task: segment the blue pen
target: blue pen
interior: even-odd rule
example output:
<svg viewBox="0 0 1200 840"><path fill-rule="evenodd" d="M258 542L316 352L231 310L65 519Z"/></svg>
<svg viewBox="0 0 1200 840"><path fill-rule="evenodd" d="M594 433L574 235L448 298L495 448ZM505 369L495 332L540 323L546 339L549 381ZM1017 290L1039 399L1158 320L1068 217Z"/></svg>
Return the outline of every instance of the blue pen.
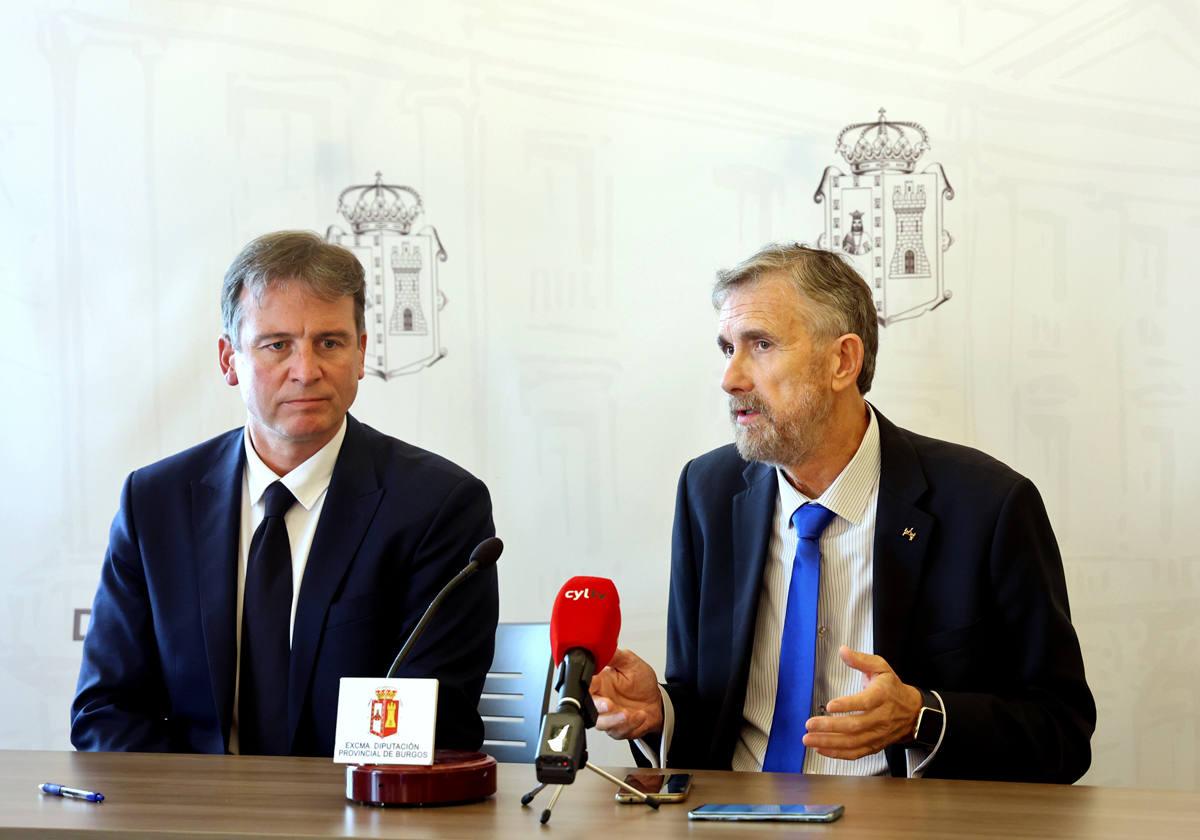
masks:
<svg viewBox="0 0 1200 840"><path fill-rule="evenodd" d="M103 794L79 789L72 788L52 783L44 783L37 786L42 793L52 795L83 800L96 803L103 802L105 798Z"/></svg>

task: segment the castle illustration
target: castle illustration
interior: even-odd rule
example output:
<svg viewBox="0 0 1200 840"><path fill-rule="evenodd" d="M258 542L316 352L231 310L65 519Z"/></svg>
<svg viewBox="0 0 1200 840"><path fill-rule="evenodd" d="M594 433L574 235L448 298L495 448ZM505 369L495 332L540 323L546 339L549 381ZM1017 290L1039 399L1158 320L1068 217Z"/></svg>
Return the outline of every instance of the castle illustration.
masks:
<svg viewBox="0 0 1200 840"><path fill-rule="evenodd" d="M420 246L407 241L398 246L391 247L391 265L394 277L395 287L394 303L388 326L388 332L392 335L425 335L428 330L425 317L421 307L419 283L423 261Z"/></svg>
<svg viewBox="0 0 1200 840"><path fill-rule="evenodd" d="M892 200L896 223L896 243L889 269L889 275L919 278L930 276L930 266L924 247L923 218L926 206L926 196L924 186L918 186L915 190L913 181L905 181L903 189L898 186L894 189Z"/></svg>

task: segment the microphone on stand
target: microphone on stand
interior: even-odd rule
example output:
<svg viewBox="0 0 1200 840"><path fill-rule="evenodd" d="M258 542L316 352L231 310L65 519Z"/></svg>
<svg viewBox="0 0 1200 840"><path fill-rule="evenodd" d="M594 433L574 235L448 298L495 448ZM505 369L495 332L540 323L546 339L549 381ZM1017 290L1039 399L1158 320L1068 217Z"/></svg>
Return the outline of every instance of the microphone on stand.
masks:
<svg viewBox="0 0 1200 840"><path fill-rule="evenodd" d="M578 769L586 764L584 730L595 725L597 714L589 689L591 678L610 661L616 649L621 623L619 597L612 581L604 578L579 576L568 580L556 595L550 625L550 638L553 661L558 663L556 686L560 693L557 710L547 714L543 724L538 755L535 764L539 782L554 784L571 784Z"/></svg>
<svg viewBox="0 0 1200 840"><path fill-rule="evenodd" d="M446 597L455 589L479 570L494 565L498 560L503 550L503 543L498 537L490 537L478 544L471 554L467 565L439 591L406 640L393 661L386 675L389 680L394 676L403 662L407 659L416 643L424 632L426 627Z"/></svg>
<svg viewBox="0 0 1200 840"><path fill-rule="evenodd" d="M521 798L524 807L547 785L557 786L549 805L542 813L540 822L547 823L564 786L573 783L579 768L587 768L631 793L641 802L656 810L659 803L588 761L585 731L596 724L597 711L589 691L590 683L596 672L608 665L615 652L621 624L619 597L612 581L605 578L578 576L567 581L556 596L550 624L550 638L553 661L558 663L556 687L560 692L557 710L547 713L543 720L535 766L538 786Z"/></svg>
<svg viewBox="0 0 1200 840"><path fill-rule="evenodd" d="M346 798L356 802L374 805L443 805L476 801L496 794L496 760L487 754L435 749L434 765L346 765ZM388 670L386 678L391 679L407 659L444 600L465 581L480 570L494 565L504 549L500 538L490 537L479 543L471 553L467 565L439 591L405 641Z"/></svg>

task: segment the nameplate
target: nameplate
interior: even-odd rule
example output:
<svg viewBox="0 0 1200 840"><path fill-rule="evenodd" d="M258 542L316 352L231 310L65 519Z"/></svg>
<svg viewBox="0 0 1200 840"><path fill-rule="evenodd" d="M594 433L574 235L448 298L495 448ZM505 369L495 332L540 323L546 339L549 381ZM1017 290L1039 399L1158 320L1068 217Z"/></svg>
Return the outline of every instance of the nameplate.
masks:
<svg viewBox="0 0 1200 840"><path fill-rule="evenodd" d="M333 759L334 763L433 765L434 759L438 682L434 679L381 679L345 677L340 679L338 707Z"/></svg>

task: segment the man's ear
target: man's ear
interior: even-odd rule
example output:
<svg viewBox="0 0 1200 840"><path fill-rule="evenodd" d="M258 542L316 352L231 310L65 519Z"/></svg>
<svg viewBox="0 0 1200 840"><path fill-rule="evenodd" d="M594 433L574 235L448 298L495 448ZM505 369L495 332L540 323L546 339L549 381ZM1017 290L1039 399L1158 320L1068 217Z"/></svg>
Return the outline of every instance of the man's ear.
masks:
<svg viewBox="0 0 1200 840"><path fill-rule="evenodd" d="M219 365L223 376L229 386L238 386L238 379L235 367L235 360L236 352L230 339L223 335L218 340Z"/></svg>
<svg viewBox="0 0 1200 840"><path fill-rule="evenodd" d="M359 337L360 364L358 376L358 380L362 380L365 376L365 354L368 341L368 337L366 332L363 332Z"/></svg>
<svg viewBox="0 0 1200 840"><path fill-rule="evenodd" d="M862 339L856 334L849 333L841 336L834 340L834 356L835 362L832 386L834 391L841 391L857 386L857 380L863 364L864 350Z"/></svg>

